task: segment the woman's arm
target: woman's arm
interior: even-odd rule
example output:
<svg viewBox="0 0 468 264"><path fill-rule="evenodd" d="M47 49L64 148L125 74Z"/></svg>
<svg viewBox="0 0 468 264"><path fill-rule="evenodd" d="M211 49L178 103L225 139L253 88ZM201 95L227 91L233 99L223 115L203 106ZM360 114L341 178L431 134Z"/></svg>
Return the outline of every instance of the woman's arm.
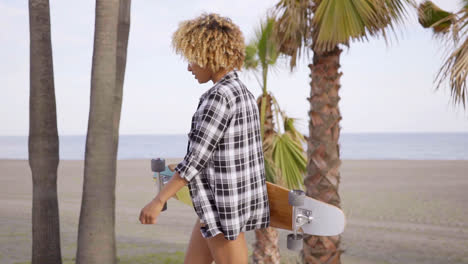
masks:
<svg viewBox="0 0 468 264"><path fill-rule="evenodd" d="M180 177L179 173L176 171L171 179L156 196L153 200L146 205L141 211L139 219L142 224L155 224L158 216L160 213L166 201L173 196L183 187L188 183L184 178Z"/></svg>
<svg viewBox="0 0 468 264"><path fill-rule="evenodd" d="M179 172L181 177L189 181L198 175L204 170L217 147L219 142L223 139L225 132L228 128L233 115L233 110L226 97L218 92L216 91L209 94L204 98L202 103L196 113L198 121L196 125L190 130L189 137L190 146L183 160L176 166L175 171Z"/></svg>

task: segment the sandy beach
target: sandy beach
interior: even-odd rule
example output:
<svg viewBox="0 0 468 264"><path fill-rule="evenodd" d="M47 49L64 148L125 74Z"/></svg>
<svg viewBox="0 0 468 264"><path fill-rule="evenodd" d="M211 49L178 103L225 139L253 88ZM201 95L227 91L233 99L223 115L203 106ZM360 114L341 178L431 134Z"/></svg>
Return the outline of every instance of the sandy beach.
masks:
<svg viewBox="0 0 468 264"><path fill-rule="evenodd" d="M343 263L383 264L404 263L424 264L429 263L468 263L468 161L369 161L345 160L342 166L340 192L343 210L347 216L347 226L342 236L342 246L345 252L342 258ZM137 219L141 208L155 195L149 160L124 160L118 162L116 197L116 233L119 258L146 256L157 253L166 254L172 253L179 254L185 250L196 215L192 209L175 200L170 200L168 204L169 210L161 215L156 225L141 225ZM27 160L0 160L0 264L28 263L31 253L31 207L32 187L31 174ZM75 257L77 233L83 178L83 161L60 161L58 183L62 252L64 259L69 260ZM285 263L294 263L296 253L286 249L285 244L287 231L280 231L281 252ZM254 232L247 232L250 248L254 240ZM171 164L181 159L167 159ZM159 263L156 259L146 263Z"/></svg>

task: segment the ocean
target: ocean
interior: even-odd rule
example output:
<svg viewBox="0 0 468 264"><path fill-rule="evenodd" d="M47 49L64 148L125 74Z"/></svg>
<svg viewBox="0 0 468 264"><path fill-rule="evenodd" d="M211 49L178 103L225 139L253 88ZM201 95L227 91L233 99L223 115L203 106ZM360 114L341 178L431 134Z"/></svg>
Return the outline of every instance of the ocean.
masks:
<svg viewBox="0 0 468 264"><path fill-rule="evenodd" d="M342 159L359 160L359 159L380 160L468 160L468 133L343 133L340 138L340 154ZM119 142L118 159L122 160L129 159L174 158L180 158L185 155L187 144L187 134L179 135L121 135ZM0 159L28 159L28 136L0 136ZM60 136L60 160L84 160L86 136L79 136Z"/></svg>

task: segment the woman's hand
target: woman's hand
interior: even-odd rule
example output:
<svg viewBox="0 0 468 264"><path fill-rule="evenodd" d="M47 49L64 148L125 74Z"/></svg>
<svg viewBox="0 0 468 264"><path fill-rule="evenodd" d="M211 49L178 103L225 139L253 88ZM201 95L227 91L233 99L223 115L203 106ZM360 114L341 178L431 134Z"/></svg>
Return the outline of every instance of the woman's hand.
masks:
<svg viewBox="0 0 468 264"><path fill-rule="evenodd" d="M158 217L163 208L164 204L161 200L157 197L150 202L141 210L139 219L142 224L156 224L157 217Z"/></svg>
<svg viewBox="0 0 468 264"><path fill-rule="evenodd" d="M155 224L158 217L164 206L164 204L168 199L176 194L181 188L187 184L187 182L185 179L181 178L178 172L175 172L173 176L154 199L144 207L141 211L139 219L142 224Z"/></svg>

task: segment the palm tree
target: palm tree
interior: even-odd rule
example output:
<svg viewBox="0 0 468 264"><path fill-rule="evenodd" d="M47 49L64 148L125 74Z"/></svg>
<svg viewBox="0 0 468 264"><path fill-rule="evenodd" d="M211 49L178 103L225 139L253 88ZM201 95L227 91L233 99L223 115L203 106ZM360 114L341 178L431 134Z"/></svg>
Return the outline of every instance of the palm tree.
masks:
<svg viewBox="0 0 468 264"><path fill-rule="evenodd" d="M262 137L268 136L272 134L274 130L272 119L272 114L271 110L272 102L271 94L268 93L267 86L267 79L270 68L275 65L278 59L279 55L278 45L275 43L273 33L275 22L273 18L267 18L266 21L260 24L260 29L256 31L256 37L246 47L246 55L244 68L257 73L254 75L262 88L262 94L258 99L258 103L260 111L260 115L261 133ZM257 77L260 70L261 80Z"/></svg>
<svg viewBox="0 0 468 264"><path fill-rule="evenodd" d="M339 72L341 51L340 44L348 46L351 40L367 40L368 36L386 36L389 29L394 30L394 26L402 21L405 16L407 5L414 4L412 0L376 0L372 1L362 0L280 0L273 11L278 22L277 33L280 40L280 51L291 56L291 68L295 67L298 58L313 51L313 58L309 67L311 71L311 91L308 99L310 103L309 120L309 135L307 139L307 175L304 181L307 195L336 206L340 207L340 197L338 191L340 180L340 166L341 162L339 149L340 121L342 119L338 105L341 72ZM340 236L327 237L308 236L304 237L304 248L301 255L305 263L341 263L340 256L342 252L340 245Z"/></svg>
<svg viewBox="0 0 468 264"><path fill-rule="evenodd" d="M49 4L49 0L29 0L30 41L30 93L29 164L32 172L33 188L32 221L32 264L46 263L61 264L60 230L59 223L59 213L57 195L57 170L59 162L59 144L57 128L56 106L54 86Z"/></svg>
<svg viewBox="0 0 468 264"><path fill-rule="evenodd" d="M95 34L92 73L90 110L86 148L83 193L80 217L78 238L77 263L89 264L102 263L116 263L115 224L115 195L116 163L123 83L125 70L127 44L128 40L130 17L130 0L96 0L96 11Z"/></svg>
<svg viewBox="0 0 468 264"><path fill-rule="evenodd" d="M262 88L262 93L257 100L258 106L260 110L260 117L265 161L266 177L267 181L280 184L289 188L301 188L303 175L305 171L306 161L302 144L305 140L300 133L298 133L294 125L294 119L289 118L282 112L276 99L267 89L267 80L269 69L275 65L280 54L275 39L274 32L275 22L273 18L268 18L260 25L260 29L256 32L256 36L246 48L245 69L256 72L255 76L259 84ZM264 229L255 230L256 240L254 247L253 258L254 263L280 263L280 256L278 244L278 233L275 228L269 227ZM259 74L262 77L260 82ZM272 120L276 117L276 122ZM278 127L273 126L276 123Z"/></svg>
<svg viewBox="0 0 468 264"><path fill-rule="evenodd" d="M117 39L117 59L116 90L114 98L114 128L113 132L114 144L115 149L114 154L117 159L118 146L119 130L122 102L124 81L126 65L127 54L128 40L129 38L130 20L131 0L120 0L119 11Z"/></svg>
<svg viewBox="0 0 468 264"><path fill-rule="evenodd" d="M462 104L465 109L467 98L467 92L466 79L468 72L468 40L467 36L468 14L468 0L463 0L463 5L459 11L455 13L445 11L440 8L431 1L426 1L420 4L418 10L419 21L422 26L426 28L432 28L434 35L445 40L447 44L448 55L439 72L436 78L437 82L436 88L440 88L442 81L448 79L452 98L455 105Z"/></svg>

